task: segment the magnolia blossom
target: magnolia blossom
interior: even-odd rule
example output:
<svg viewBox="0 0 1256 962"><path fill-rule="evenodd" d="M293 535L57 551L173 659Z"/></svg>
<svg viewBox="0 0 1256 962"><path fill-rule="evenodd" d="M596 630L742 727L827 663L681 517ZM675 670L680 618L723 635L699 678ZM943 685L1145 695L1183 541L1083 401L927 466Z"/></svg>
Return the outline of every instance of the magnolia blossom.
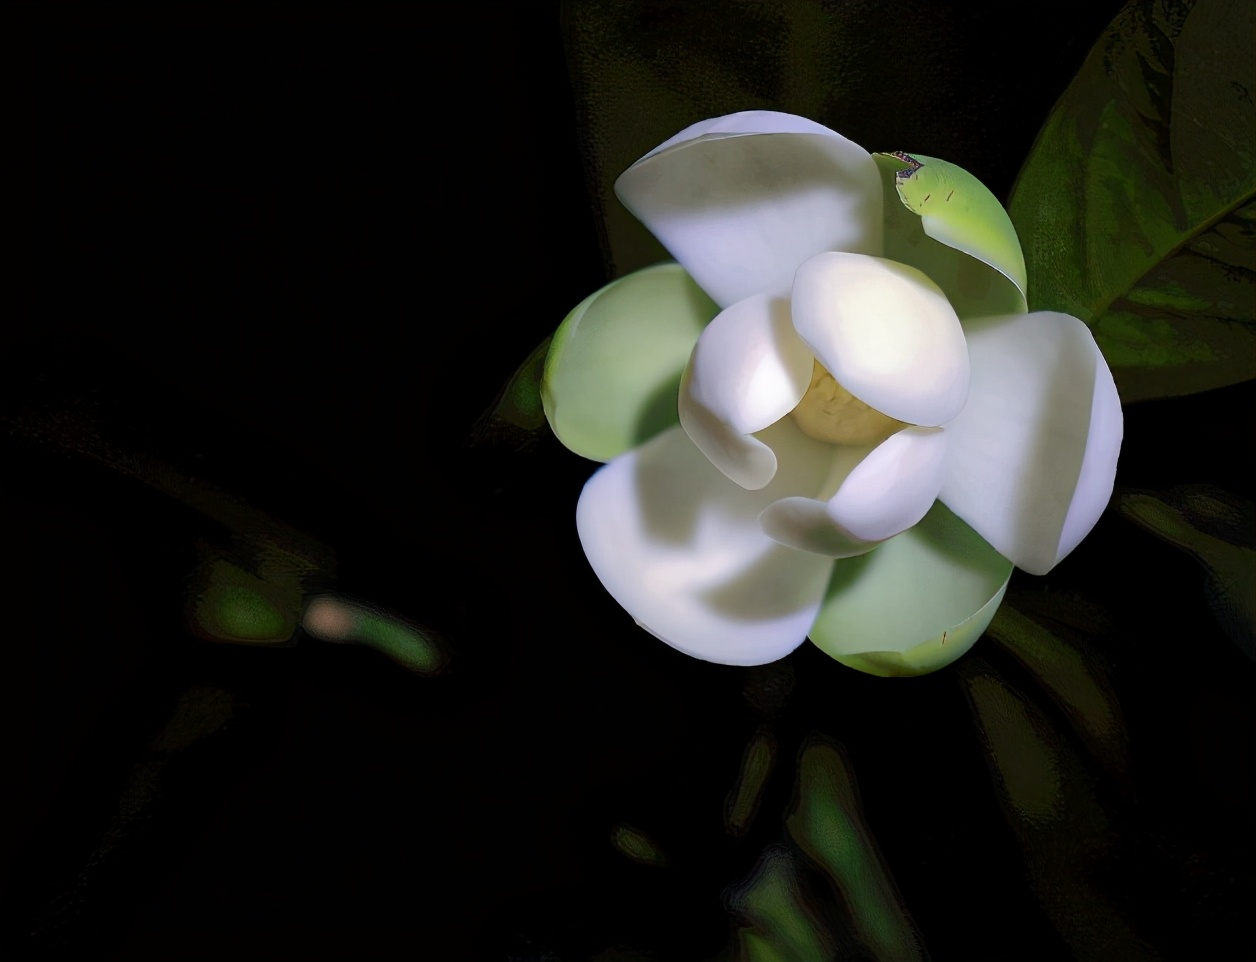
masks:
<svg viewBox="0 0 1256 962"><path fill-rule="evenodd" d="M961 655L985 629L1002 599L1013 565L1040 575L1063 559L1093 527L1111 495L1122 431L1120 403L1108 368L1085 324L1066 314L1026 311L1024 260L1006 212L980 183L954 164L902 153L873 155L820 124L787 114L753 111L696 123L648 153L618 178L616 193L676 259L617 280L579 304L558 329L546 360L541 393L554 432L573 451L606 463L586 484L577 509L577 527L587 557L604 586L643 628L684 653L722 664L762 664L782 657L808 638L844 663L882 675L930 671Z"/></svg>

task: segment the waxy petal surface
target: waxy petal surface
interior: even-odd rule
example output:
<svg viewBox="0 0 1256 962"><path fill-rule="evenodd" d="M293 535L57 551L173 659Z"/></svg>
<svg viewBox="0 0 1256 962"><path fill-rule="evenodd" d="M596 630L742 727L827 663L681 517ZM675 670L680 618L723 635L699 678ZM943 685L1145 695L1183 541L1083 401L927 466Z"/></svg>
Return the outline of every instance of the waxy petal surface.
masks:
<svg viewBox="0 0 1256 962"><path fill-rule="evenodd" d="M968 392L969 364L963 329L950 303L938 286L917 269L878 257L832 251L811 258L798 269L793 288L791 306L796 331L838 383L858 399L890 417L915 425L938 426L955 417L963 407Z"/></svg>
<svg viewBox="0 0 1256 962"><path fill-rule="evenodd" d="M1045 574L1079 543L1095 524L1111 496L1123 430L1120 402L1109 370L1088 328L1078 319L1055 311L978 319L967 324L972 372L969 402L947 429L952 451L941 499L1006 557L1031 574Z"/></svg>
<svg viewBox="0 0 1256 962"><path fill-rule="evenodd" d="M787 300L783 298L756 295L725 309L708 325L699 338L681 382L678 405L680 423L700 450L729 478L746 489L760 489L771 480L776 470L775 457L764 443L750 436L776 422L796 406L809 386L813 363L812 353L794 331Z"/></svg>
<svg viewBox="0 0 1256 962"><path fill-rule="evenodd" d="M804 640L824 594L832 562L820 556L796 551L775 543L762 532L757 519L766 504L799 491L820 492L830 471L831 446L812 441L785 418L758 436L773 452L780 465L773 482L759 491L747 491L730 481L709 462L678 426L602 467L586 484L577 509L578 532L590 564L608 591L642 627L681 652L712 662L743 665L762 664L784 657Z"/></svg>
<svg viewBox="0 0 1256 962"><path fill-rule="evenodd" d="M816 253L835 249L880 254L882 239L882 193L876 164L864 149L825 127L800 117L768 111L751 111L705 121L685 129L636 162L616 182L616 194L722 308L755 294L788 295L797 266Z"/></svg>
<svg viewBox="0 0 1256 962"><path fill-rule="evenodd" d="M866 453L863 448L840 448L835 471L840 486L827 501L801 497L786 498L769 505L759 517L765 533L782 544L839 559L862 554L919 522L932 506L943 484L946 460L946 433L940 429L908 428L893 435Z"/></svg>

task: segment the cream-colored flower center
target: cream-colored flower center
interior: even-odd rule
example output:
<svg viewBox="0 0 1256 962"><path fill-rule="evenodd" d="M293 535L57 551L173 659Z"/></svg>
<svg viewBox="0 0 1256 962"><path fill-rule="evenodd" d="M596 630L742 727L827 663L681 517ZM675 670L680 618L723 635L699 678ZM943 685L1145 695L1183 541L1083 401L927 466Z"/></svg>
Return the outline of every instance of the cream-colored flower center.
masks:
<svg viewBox="0 0 1256 962"><path fill-rule="evenodd" d="M804 433L816 440L840 444L872 444L887 438L908 425L870 407L850 394L818 361L814 359L811 383L801 401L789 414Z"/></svg>

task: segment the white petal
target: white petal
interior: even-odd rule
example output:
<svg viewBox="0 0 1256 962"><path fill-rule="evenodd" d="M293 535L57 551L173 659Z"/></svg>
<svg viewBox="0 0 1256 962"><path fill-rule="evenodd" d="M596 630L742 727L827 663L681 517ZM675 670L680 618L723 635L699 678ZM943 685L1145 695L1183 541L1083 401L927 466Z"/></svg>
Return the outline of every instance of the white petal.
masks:
<svg viewBox="0 0 1256 962"><path fill-rule="evenodd" d="M759 517L766 534L783 544L837 558L859 555L918 523L933 505L943 484L947 451L946 432L938 429L908 428L893 435L865 454L867 448L844 448L853 463L837 462L835 471L844 475L836 492L827 502L803 497L787 498L768 506Z"/></svg>
<svg viewBox="0 0 1256 962"><path fill-rule="evenodd" d="M676 146L686 144L698 138L714 139L747 134L789 133L835 135L829 128L807 118L782 112L766 110L748 110L707 119L690 125L644 155L638 163L662 153Z"/></svg>
<svg viewBox="0 0 1256 962"><path fill-rule="evenodd" d="M970 375L963 328L942 291L918 269L881 258L849 253L823 253L799 267L793 287L791 307L796 330L838 382L855 397L892 418L918 425L937 426L956 416L965 403Z"/></svg>
<svg viewBox="0 0 1256 962"><path fill-rule="evenodd" d="M705 660L726 664L763 664L783 657L804 641L824 594L831 567L829 559L784 548L764 535L756 518L765 505L791 492L820 492L829 472L831 446L812 441L786 418L760 435L781 463L776 479L762 491L746 492L714 468L678 426L602 467L586 484L577 509L578 534L591 565L607 590L644 628L678 650Z"/></svg>
<svg viewBox="0 0 1256 962"><path fill-rule="evenodd" d="M967 407L947 428L951 446L948 475L940 498L1002 554L1030 573L1043 575L1073 549L1095 524L1111 496L1123 429L1120 403L1110 371L1085 324L1064 313L1038 312L1033 314L986 318L966 323L973 378Z"/></svg>
<svg viewBox="0 0 1256 962"><path fill-rule="evenodd" d="M705 121L687 128L637 161L616 181L616 193L627 208L646 225L716 303L725 307L754 294L787 295L797 266L816 253L828 250L847 250L880 254L882 235L882 194L877 165L863 148L823 126L799 117L768 111L751 111Z"/></svg>
<svg viewBox="0 0 1256 962"><path fill-rule="evenodd" d="M751 436L779 420L798 404L810 383L813 361L810 351L795 334L786 299L760 296L741 301L722 312L706 327L697 342L681 381L678 404L680 421L692 440L725 475L746 489L759 489L772 480L777 463L769 448Z"/></svg>

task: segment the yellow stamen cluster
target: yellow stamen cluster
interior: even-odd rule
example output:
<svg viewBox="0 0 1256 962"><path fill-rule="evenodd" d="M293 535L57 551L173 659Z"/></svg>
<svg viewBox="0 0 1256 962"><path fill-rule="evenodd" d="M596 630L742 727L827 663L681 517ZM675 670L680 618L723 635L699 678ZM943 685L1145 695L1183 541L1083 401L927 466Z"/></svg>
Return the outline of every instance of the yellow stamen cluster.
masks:
<svg viewBox="0 0 1256 962"><path fill-rule="evenodd" d="M814 439L830 443L858 445L878 443L908 425L872 408L852 395L815 359L811 383L802 399L790 414L802 431Z"/></svg>

